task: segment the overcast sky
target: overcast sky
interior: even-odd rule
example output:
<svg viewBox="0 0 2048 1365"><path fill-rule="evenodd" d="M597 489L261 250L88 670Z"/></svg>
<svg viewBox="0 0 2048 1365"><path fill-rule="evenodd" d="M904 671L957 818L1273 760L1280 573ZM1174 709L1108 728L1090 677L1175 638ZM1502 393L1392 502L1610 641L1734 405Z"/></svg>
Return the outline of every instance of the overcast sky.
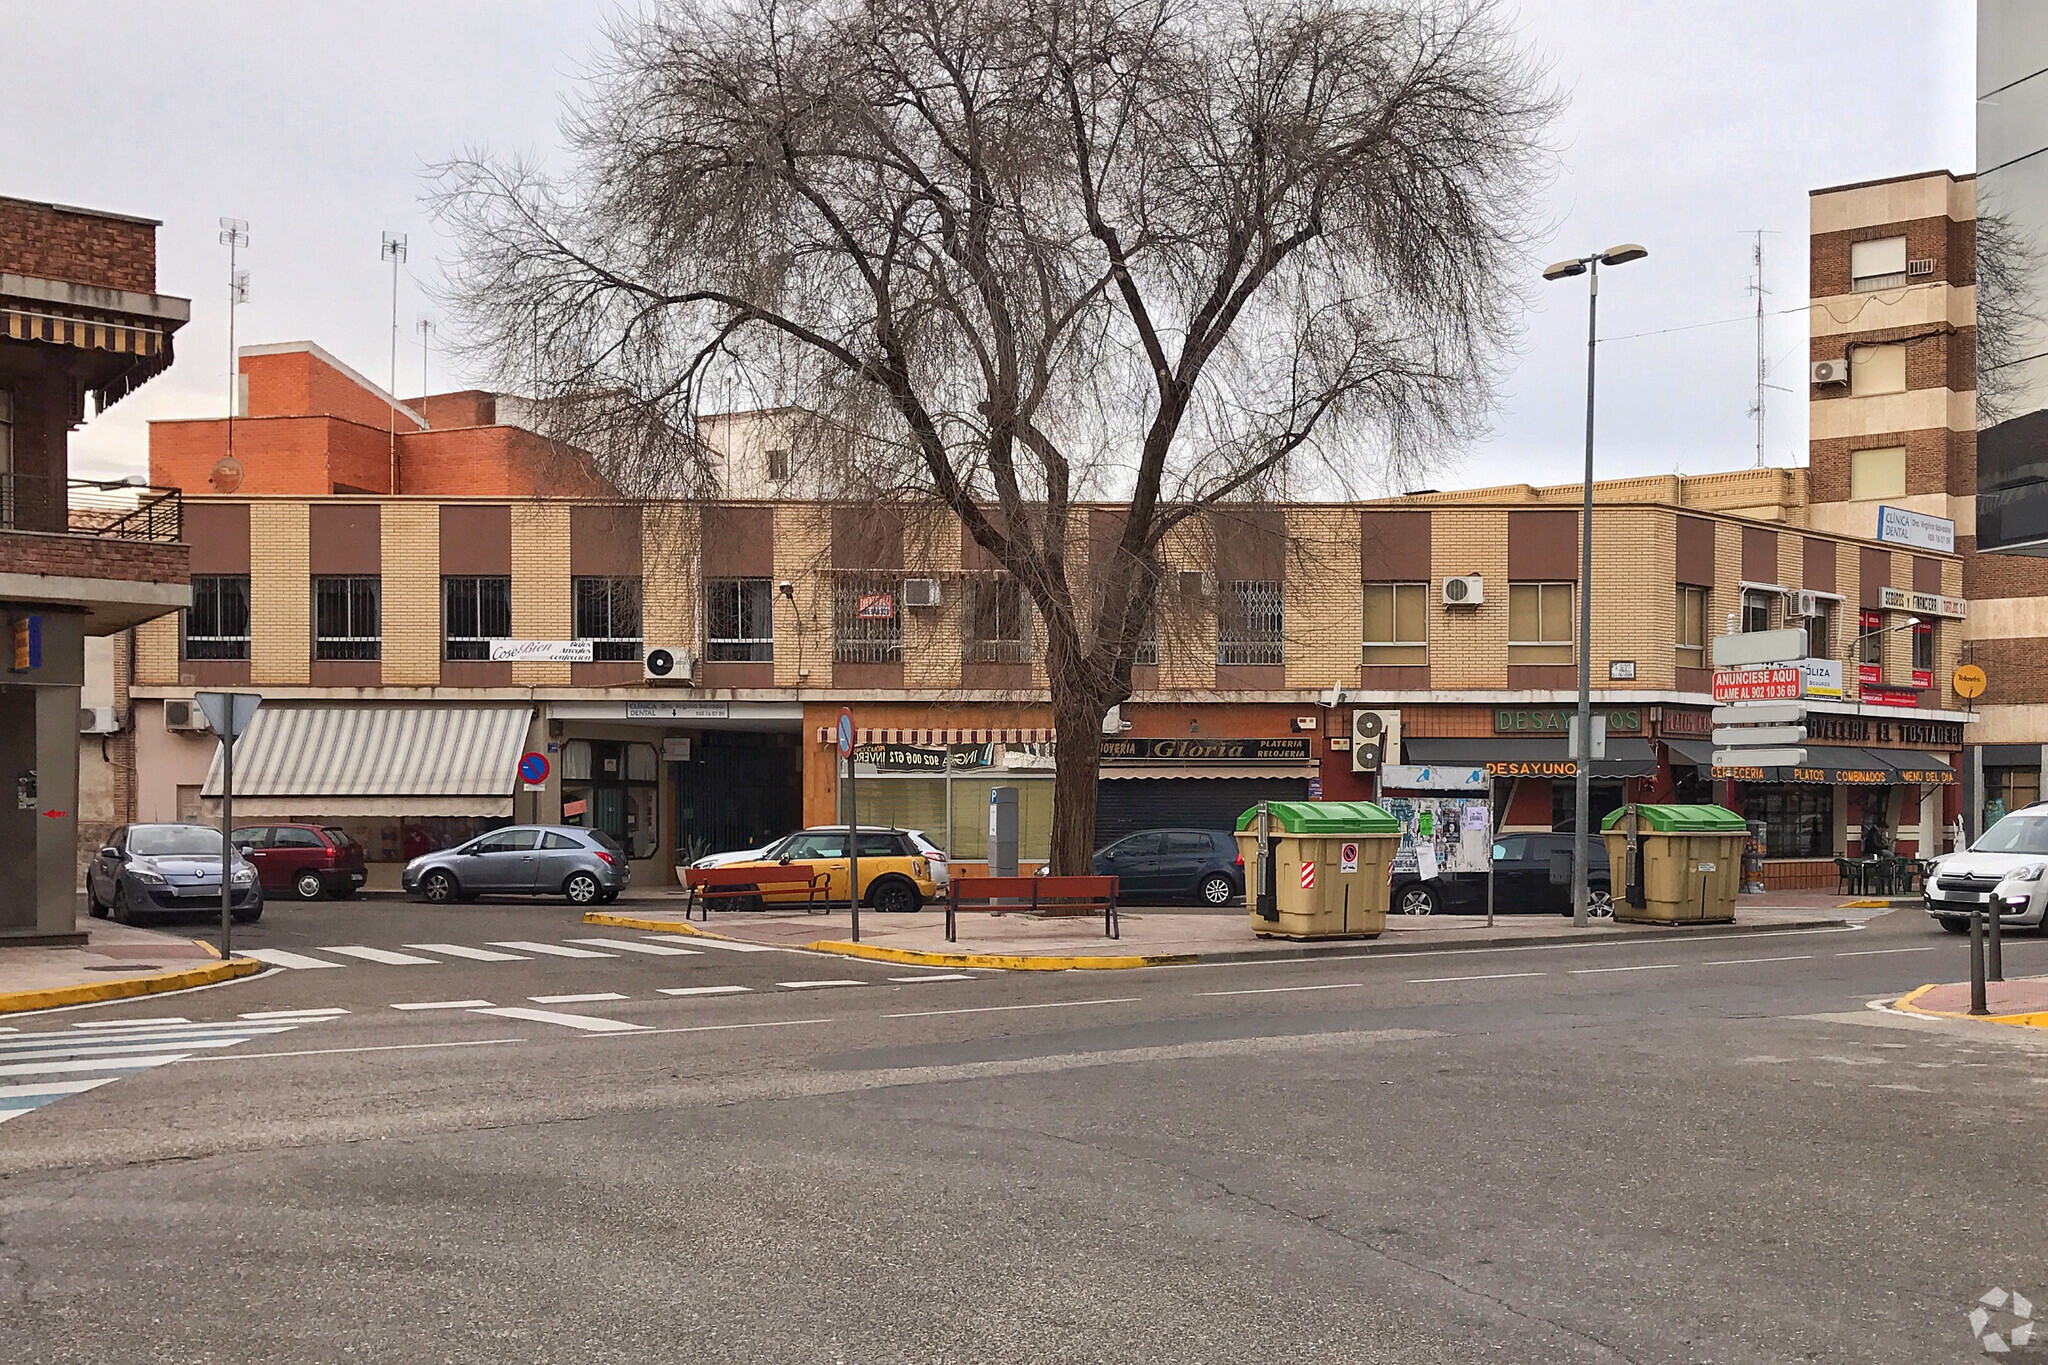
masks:
<svg viewBox="0 0 2048 1365"><path fill-rule="evenodd" d="M74 470L96 477L144 470L148 419L219 414L225 405L227 250L216 241L223 214L250 222L251 302L238 311L241 343L312 339L380 383L390 368L390 273L378 258L382 231L409 233L412 255L399 289L398 391L420 391L419 315L433 310L422 292L454 245L438 237L419 204L423 168L465 146L554 151L557 117L613 6L588 0L351 0L348 4L198 3L153 7L99 0L0 0L0 45L11 73L0 193L159 217L159 290L193 299L193 321L178 334L176 366L72 436ZM1530 207L1531 221L1553 226L1552 258L1639 240L1650 258L1609 273L1602 301L1599 448L1602 476L1727 470L1754 464L1755 331L1749 315L1752 230L1765 227L1767 308L1799 310L1806 292L1807 191L1816 187L1973 163L1974 6L1966 0L1713 0L1524 0L1520 20L1572 99L1556 133L1563 160L1550 194ZM1439 484L1575 480L1583 441L1585 289L1583 279L1542 287L1490 439L1456 455ZM1805 461L1805 314L1795 310L1769 318L1765 345L1774 380L1791 391L1769 394L1765 455L1777 466ZM479 382L430 354L427 379L436 391Z"/></svg>

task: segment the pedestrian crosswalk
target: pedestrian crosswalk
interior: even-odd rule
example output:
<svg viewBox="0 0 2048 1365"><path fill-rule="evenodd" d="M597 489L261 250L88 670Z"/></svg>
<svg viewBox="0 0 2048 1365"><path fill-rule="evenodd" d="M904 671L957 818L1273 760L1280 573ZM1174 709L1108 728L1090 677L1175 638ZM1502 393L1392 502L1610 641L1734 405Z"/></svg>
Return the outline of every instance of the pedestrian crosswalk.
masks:
<svg viewBox="0 0 2048 1365"><path fill-rule="evenodd" d="M670 935L649 935L636 939L620 937L576 937L553 943L535 940L492 941L483 945L436 942L406 943L396 949L347 944L290 949L264 947L239 950L241 954L274 967L296 971L340 968L358 965L409 967L443 965L451 960L498 963L552 959L595 960L647 957L690 957L722 952L754 953L791 951L776 946L694 937L680 944Z"/></svg>
<svg viewBox="0 0 2048 1365"><path fill-rule="evenodd" d="M84 1093L141 1072L317 1022L328 1013L322 1010L317 1017L304 1011L292 1018L246 1019L225 1023L192 1023L181 1018L94 1021L51 1032L11 1032L0 1040L0 1124L72 1095Z"/></svg>

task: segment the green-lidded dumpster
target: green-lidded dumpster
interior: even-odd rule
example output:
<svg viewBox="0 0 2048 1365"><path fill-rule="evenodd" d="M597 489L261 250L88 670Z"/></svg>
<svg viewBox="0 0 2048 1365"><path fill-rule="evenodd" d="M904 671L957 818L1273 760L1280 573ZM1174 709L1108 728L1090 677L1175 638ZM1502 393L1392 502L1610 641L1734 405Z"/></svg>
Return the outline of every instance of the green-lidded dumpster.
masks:
<svg viewBox="0 0 2048 1365"><path fill-rule="evenodd" d="M1741 858L1748 830L1744 820L1734 812L1714 804L1639 804L1624 806L1609 815L1603 825L1611 874L1615 917L1618 921L1648 923L1732 922L1741 879Z"/></svg>
<svg viewBox="0 0 2048 1365"><path fill-rule="evenodd" d="M1259 937L1313 938L1378 937L1385 929L1391 866L1401 837L1400 821L1370 802L1300 801L1264 803L1271 850L1270 862L1261 860L1261 808L1248 809L1239 819L1236 836L1247 873L1247 902L1251 927Z"/></svg>

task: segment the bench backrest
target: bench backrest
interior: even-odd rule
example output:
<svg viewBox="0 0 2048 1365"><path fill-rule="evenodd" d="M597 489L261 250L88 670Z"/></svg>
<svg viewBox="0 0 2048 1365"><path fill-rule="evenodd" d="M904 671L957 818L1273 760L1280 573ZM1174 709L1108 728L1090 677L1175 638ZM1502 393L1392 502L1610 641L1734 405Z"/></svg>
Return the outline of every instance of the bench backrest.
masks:
<svg viewBox="0 0 2048 1365"><path fill-rule="evenodd" d="M808 863L792 863L733 867L691 868L685 870L685 884L687 888L807 884L813 880L816 870Z"/></svg>
<svg viewBox="0 0 2048 1365"><path fill-rule="evenodd" d="M950 882L952 897L958 904L992 900L1030 900L1035 897L1039 902L1075 900L1105 901L1116 893L1120 879L1112 876L974 877L955 877Z"/></svg>

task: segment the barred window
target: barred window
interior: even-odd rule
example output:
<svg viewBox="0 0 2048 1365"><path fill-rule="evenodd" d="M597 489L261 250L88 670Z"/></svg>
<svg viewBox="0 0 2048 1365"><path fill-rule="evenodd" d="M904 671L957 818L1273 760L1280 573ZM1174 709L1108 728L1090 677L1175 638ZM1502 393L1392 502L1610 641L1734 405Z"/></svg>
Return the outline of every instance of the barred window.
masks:
<svg viewBox="0 0 2048 1365"><path fill-rule="evenodd" d="M248 575L206 575L192 578L193 604L185 615L184 657L189 660L248 660L250 645L250 579Z"/></svg>
<svg viewBox="0 0 2048 1365"><path fill-rule="evenodd" d="M1278 665L1283 663L1283 627L1282 588L1279 582L1238 580L1225 584L1217 608L1217 664L1222 665Z"/></svg>
<svg viewBox="0 0 2048 1365"><path fill-rule="evenodd" d="M319 660L375 660L381 657L380 603L382 582L375 576L318 576L313 579L315 626L315 658Z"/></svg>
<svg viewBox="0 0 2048 1365"><path fill-rule="evenodd" d="M575 638L592 640L594 662L635 662L642 654L642 581L634 577L574 577L572 581Z"/></svg>
<svg viewBox="0 0 2048 1365"><path fill-rule="evenodd" d="M444 658L451 660L489 660L491 640L511 637L510 577L483 576L443 576Z"/></svg>
<svg viewBox="0 0 2048 1365"><path fill-rule="evenodd" d="M836 662L865 663L893 663L902 661L901 615L899 598L900 582L893 576L849 573L835 575L833 586L834 656Z"/></svg>
<svg viewBox="0 0 2048 1365"><path fill-rule="evenodd" d="M717 578L705 580L706 658L713 661L768 662L774 659L772 610L773 586L770 579L764 578Z"/></svg>
<svg viewBox="0 0 2048 1365"><path fill-rule="evenodd" d="M1019 663L1028 661L1030 654L1028 602L1019 582L1008 574L972 578L966 580L962 621L964 661L980 663Z"/></svg>

